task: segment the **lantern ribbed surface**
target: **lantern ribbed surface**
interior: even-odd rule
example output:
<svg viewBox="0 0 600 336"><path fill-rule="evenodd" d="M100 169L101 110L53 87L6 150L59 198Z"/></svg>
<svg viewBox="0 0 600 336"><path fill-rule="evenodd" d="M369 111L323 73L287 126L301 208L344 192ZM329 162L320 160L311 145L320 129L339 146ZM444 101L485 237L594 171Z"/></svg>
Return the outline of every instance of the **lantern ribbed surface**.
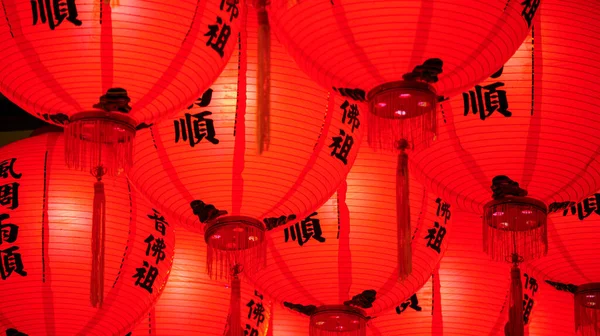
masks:
<svg viewBox="0 0 600 336"><path fill-rule="evenodd" d="M362 139L362 120L364 111L361 104L349 102L325 91L304 75L273 36L270 45L270 92L266 99L258 97L258 69L258 21L265 28L256 10L249 8L245 28L239 38L239 46L223 73L199 101L179 113L175 119L156 124L148 129L137 133L134 157L136 165L129 175L134 184L160 207L190 229L201 232L204 224L237 216L243 216L259 221L268 230L307 216L330 197L351 167ZM258 108L259 102L271 106L268 110ZM258 121L264 118L270 121L259 125Z"/></svg>
<svg viewBox="0 0 600 336"><path fill-rule="evenodd" d="M375 316L406 300L427 281L432 271L442 257L453 235L452 207L412 178L409 183L410 202L409 206L412 260L412 271L404 281L398 281L397 207L395 182L397 173L397 158L376 152L363 145L351 172L332 198L308 217L297 222L285 225L283 231L270 232L267 243L267 267L260 272L250 277L256 285L278 302L288 307L292 304L305 306L314 305L318 309L326 305L348 305L362 309L367 316Z"/></svg>
<svg viewBox="0 0 600 336"><path fill-rule="evenodd" d="M160 336L181 336L194 335L223 336L227 326L229 310L229 301L231 290L228 286L211 281L204 270L206 251L202 236L182 229L177 229L177 245L175 249L176 256L168 282L159 301L133 330L131 336L155 335ZM247 335L260 336L267 336L270 317L271 302L269 298L247 282L241 281L241 320L242 330L249 331ZM258 334L253 333L254 329Z"/></svg>
<svg viewBox="0 0 600 336"><path fill-rule="evenodd" d="M220 0L199 1L185 0L174 3L141 0L129 1L84 0L72 1L22 1L4 0L0 12L0 43L3 47L3 62L0 68L0 92L29 113L50 123L64 126L74 114L91 109L110 88L124 88L131 99L131 110L128 114L135 122L134 127L144 123L149 124L173 114L185 107L204 92L220 74L236 46L243 6L237 2L233 7Z"/></svg>
<svg viewBox="0 0 600 336"><path fill-rule="evenodd" d="M172 229L174 223L168 221L147 202L144 197L131 186L124 177L105 179L106 205L103 305L94 309L90 302L90 278L92 262L92 206L94 195L93 183L87 173L68 170L64 164L64 139L60 133L47 133L12 143L0 149L0 180L3 198L0 215L2 231L0 251L0 286L5 297L0 303L0 324L6 328L12 328L29 335L94 335L119 334L128 330L137 323L156 301L164 287L171 269L175 239ZM11 203L3 202L11 196Z"/></svg>
<svg viewBox="0 0 600 336"><path fill-rule="evenodd" d="M545 0L532 26L531 34L511 59L497 72L481 83L448 100L439 104L440 131L437 138L428 149L415 154L413 170L421 179L427 179L440 194L461 209L481 213L482 207L490 198L489 181L496 175L508 175L533 197L547 204L554 201L577 200L594 192L600 185L598 150L600 143L596 134L600 121L596 112L596 98L600 92L597 82L600 66L596 54L600 46L600 29L597 22L600 17L600 5L586 1L567 1Z"/></svg>
<svg viewBox="0 0 600 336"><path fill-rule="evenodd" d="M495 71L511 56L526 36L528 29L528 21L542 1L509 1L497 0L480 2L466 1L362 1L358 0L328 1L311 0L307 1L278 0L272 2L273 23L280 39L300 65L314 79L327 88L360 89L365 93L378 85L399 80L429 59L435 58L443 60L443 70L436 85L441 96L473 84ZM532 3L528 7L520 3Z"/></svg>

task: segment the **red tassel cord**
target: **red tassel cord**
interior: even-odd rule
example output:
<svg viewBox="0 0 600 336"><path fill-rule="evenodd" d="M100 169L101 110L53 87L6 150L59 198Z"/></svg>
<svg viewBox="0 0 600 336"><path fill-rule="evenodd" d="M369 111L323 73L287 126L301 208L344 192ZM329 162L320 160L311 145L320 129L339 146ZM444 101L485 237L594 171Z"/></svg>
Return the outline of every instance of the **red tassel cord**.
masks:
<svg viewBox="0 0 600 336"><path fill-rule="evenodd" d="M243 335L243 332L241 324L241 306L241 282L239 276L240 271L241 273L241 267L237 265L233 267L231 281L231 292L229 313L228 322L228 336L234 336Z"/></svg>
<svg viewBox="0 0 600 336"><path fill-rule="evenodd" d="M269 149L270 141L270 63L271 41L270 28L268 14L265 8L265 0L258 0L256 5L258 13L258 61L257 84L257 146L259 154Z"/></svg>
<svg viewBox="0 0 600 336"><path fill-rule="evenodd" d="M515 253L513 256L513 266L511 270L511 281L509 303L509 320L505 327L505 336L524 336L523 304L523 286L521 280L521 274L518 263L520 258Z"/></svg>
<svg viewBox="0 0 600 336"><path fill-rule="evenodd" d="M93 213L92 224L92 264L91 277L90 294L91 306L102 308L104 289L104 266L105 244L105 227L106 205L104 185L101 179L105 172L103 167L100 166L95 169L94 175L97 179L94 185Z"/></svg>
<svg viewBox="0 0 600 336"><path fill-rule="evenodd" d="M396 210L397 222L398 266L400 279L404 280L411 274L412 270L411 226L410 211L409 188L408 163L408 156L405 151L408 146L408 142L404 139L399 141L397 148L402 152L398 156L396 180Z"/></svg>

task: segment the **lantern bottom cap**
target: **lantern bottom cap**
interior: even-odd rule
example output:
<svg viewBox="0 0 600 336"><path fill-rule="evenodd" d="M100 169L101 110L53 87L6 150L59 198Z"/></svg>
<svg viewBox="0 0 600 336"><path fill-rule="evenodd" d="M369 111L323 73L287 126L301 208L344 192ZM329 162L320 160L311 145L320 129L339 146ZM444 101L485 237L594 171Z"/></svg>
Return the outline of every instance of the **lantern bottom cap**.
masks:
<svg viewBox="0 0 600 336"><path fill-rule="evenodd" d="M325 305L317 308L317 310L311 315L310 322L311 336L328 335L364 335L366 332L366 327L367 317L362 309L352 307L344 305Z"/></svg>
<svg viewBox="0 0 600 336"><path fill-rule="evenodd" d="M423 82L401 80L403 81L397 81L385 83L374 88L368 93L368 99L370 106L370 112L381 118L398 119L409 119L435 111L437 99L436 90L430 85Z"/></svg>
<svg viewBox="0 0 600 336"><path fill-rule="evenodd" d="M100 110L92 110L78 113L72 116L70 121L65 127L65 158L68 168L90 171L96 171L100 166L106 175L118 175L128 170L132 164L132 149L136 131L136 121L125 113L117 112L108 112Z"/></svg>
<svg viewBox="0 0 600 336"><path fill-rule="evenodd" d="M240 216L222 216L206 224L205 233L205 240L207 244L207 271L211 279L223 279L228 280L236 273L252 274L258 272L264 265L266 261L266 249L265 236L266 230L263 223L252 217Z"/></svg>

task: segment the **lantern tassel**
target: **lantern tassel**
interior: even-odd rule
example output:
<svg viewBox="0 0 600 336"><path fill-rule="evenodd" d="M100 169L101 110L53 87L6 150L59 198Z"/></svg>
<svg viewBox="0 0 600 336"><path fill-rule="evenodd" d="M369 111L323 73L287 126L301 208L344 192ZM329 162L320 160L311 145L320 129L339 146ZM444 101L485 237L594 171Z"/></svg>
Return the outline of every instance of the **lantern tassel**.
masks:
<svg viewBox="0 0 600 336"><path fill-rule="evenodd" d="M102 167L98 167L96 171L98 181L94 183L93 215L92 222L92 268L91 277L90 296L92 307L102 307L104 287L104 265L105 243L105 227L106 205L104 185L101 179L103 174Z"/></svg>
<svg viewBox="0 0 600 336"><path fill-rule="evenodd" d="M257 85L257 145L259 155L264 151L269 149L270 141L270 61L271 41L270 28L268 14L265 8L264 0L257 1L258 19L258 62Z"/></svg>
<svg viewBox="0 0 600 336"><path fill-rule="evenodd" d="M600 287L598 283L588 284L580 285L578 289L575 293L574 300L575 332L579 336L593 336L600 335Z"/></svg>
<svg viewBox="0 0 600 336"><path fill-rule="evenodd" d="M233 272L231 280L230 314L229 315L228 324L229 336L234 336L243 335L241 324L241 314L240 310L241 300L241 282L239 276L239 271L240 267L236 265Z"/></svg>
<svg viewBox="0 0 600 336"><path fill-rule="evenodd" d="M513 266L511 270L511 282L509 302L509 321L505 327L505 336L524 336L523 304L523 286L521 280L521 275L518 263L518 255L514 254L513 257Z"/></svg>
<svg viewBox="0 0 600 336"><path fill-rule="evenodd" d="M409 189L408 162L408 156L405 151L408 146L408 142L403 139L398 142L397 148L402 152L398 156L397 172L396 177L396 202L397 222L398 266L400 279L404 280L411 274L412 270L411 226L410 212Z"/></svg>

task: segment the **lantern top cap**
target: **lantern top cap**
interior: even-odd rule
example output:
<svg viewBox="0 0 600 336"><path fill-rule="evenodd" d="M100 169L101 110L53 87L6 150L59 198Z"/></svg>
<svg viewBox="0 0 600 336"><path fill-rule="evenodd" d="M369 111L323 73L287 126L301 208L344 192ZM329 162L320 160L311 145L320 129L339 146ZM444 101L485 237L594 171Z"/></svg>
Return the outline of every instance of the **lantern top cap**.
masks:
<svg viewBox="0 0 600 336"><path fill-rule="evenodd" d="M92 110L83 111L73 115L70 119L70 123L81 121L91 121L95 119L100 120L109 120L116 124L118 124L129 130L135 131L135 129L137 122L134 118L124 113L116 112L110 112L100 109L94 109Z"/></svg>
<svg viewBox="0 0 600 336"><path fill-rule="evenodd" d="M541 201L534 198L529 197L513 196L506 196L500 199L495 199L490 201L484 205L484 213L488 209L492 208L499 205L511 205L519 207L533 207L547 215L547 207L545 203Z"/></svg>

